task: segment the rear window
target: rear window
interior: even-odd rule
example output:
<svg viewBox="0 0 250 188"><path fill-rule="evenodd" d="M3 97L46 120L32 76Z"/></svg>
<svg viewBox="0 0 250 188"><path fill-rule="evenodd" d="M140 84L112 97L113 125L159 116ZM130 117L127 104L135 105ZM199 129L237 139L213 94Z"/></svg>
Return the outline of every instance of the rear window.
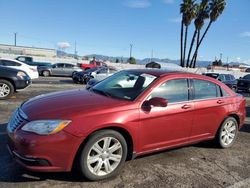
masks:
<svg viewBox="0 0 250 188"><path fill-rule="evenodd" d="M199 80L195 79L193 80L194 90L194 98L195 100L202 99L215 98L219 96L217 85L211 82L204 80Z"/></svg>

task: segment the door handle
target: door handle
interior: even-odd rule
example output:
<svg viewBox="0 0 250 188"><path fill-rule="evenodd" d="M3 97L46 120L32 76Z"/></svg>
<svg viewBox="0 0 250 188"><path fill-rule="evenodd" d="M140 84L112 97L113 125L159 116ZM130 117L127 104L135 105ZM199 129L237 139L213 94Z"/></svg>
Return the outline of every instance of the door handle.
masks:
<svg viewBox="0 0 250 188"><path fill-rule="evenodd" d="M186 104L181 107L183 109L188 109L192 107L193 106L189 105Z"/></svg>
<svg viewBox="0 0 250 188"><path fill-rule="evenodd" d="M218 100L217 103L219 104L223 104L225 102L222 100Z"/></svg>

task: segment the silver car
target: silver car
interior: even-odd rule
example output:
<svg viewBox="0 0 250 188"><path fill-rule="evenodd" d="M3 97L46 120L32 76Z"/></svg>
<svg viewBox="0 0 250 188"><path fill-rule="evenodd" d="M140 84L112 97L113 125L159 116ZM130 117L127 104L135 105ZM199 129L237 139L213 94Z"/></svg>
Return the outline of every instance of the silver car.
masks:
<svg viewBox="0 0 250 188"><path fill-rule="evenodd" d="M38 67L38 69L39 75L46 76L44 77L51 76L71 76L77 72L83 71L82 70L82 69L75 65L66 63L57 63L50 66L42 66Z"/></svg>

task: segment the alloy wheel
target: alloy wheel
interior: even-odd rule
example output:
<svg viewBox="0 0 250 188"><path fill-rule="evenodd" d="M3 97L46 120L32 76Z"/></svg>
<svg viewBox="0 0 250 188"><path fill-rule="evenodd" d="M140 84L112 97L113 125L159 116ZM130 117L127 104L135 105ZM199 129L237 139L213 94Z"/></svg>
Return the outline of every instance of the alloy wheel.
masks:
<svg viewBox="0 0 250 188"><path fill-rule="evenodd" d="M10 87L6 84L4 83L0 83L0 97L3 97L1 98L5 97L9 95L11 91Z"/></svg>
<svg viewBox="0 0 250 188"><path fill-rule="evenodd" d="M220 137L222 144L226 146L230 145L234 140L236 136L237 130L236 126L237 126L235 122L231 120L230 120L226 122L222 129Z"/></svg>
<svg viewBox="0 0 250 188"><path fill-rule="evenodd" d="M97 176L103 176L107 175L111 173L117 168L121 161L122 160L123 152L121 143L115 138L113 137L104 137L93 144L93 145L90 149L87 156L87 165L90 172Z"/></svg>

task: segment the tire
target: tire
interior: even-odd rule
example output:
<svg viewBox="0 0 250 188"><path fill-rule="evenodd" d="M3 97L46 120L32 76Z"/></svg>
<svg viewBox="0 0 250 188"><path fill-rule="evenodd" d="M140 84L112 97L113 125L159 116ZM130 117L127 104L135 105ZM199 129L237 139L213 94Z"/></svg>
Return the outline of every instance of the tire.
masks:
<svg viewBox="0 0 250 188"><path fill-rule="evenodd" d="M223 122L218 132L215 140L217 145L221 148L228 148L232 146L235 141L237 137L238 131L238 124L235 118L231 117L227 117Z"/></svg>
<svg viewBox="0 0 250 188"><path fill-rule="evenodd" d="M48 71L43 71L42 74L45 78L46 77L50 76L50 72Z"/></svg>
<svg viewBox="0 0 250 188"><path fill-rule="evenodd" d="M101 130L103 131L98 131L91 136L83 148L80 157L79 161L80 165L80 170L84 177L92 181L97 181L116 176L122 167L125 162L127 155L127 144L123 136L119 132L112 130ZM105 143L108 144L109 148L105 146ZM113 146L113 151L111 150ZM91 160L92 157L92 162Z"/></svg>
<svg viewBox="0 0 250 188"><path fill-rule="evenodd" d="M3 100L9 98L13 95L15 89L14 88L13 84L10 82L6 80L0 79L0 100Z"/></svg>
<svg viewBox="0 0 250 188"><path fill-rule="evenodd" d="M238 90L236 86L233 86L232 89L236 94Z"/></svg>

